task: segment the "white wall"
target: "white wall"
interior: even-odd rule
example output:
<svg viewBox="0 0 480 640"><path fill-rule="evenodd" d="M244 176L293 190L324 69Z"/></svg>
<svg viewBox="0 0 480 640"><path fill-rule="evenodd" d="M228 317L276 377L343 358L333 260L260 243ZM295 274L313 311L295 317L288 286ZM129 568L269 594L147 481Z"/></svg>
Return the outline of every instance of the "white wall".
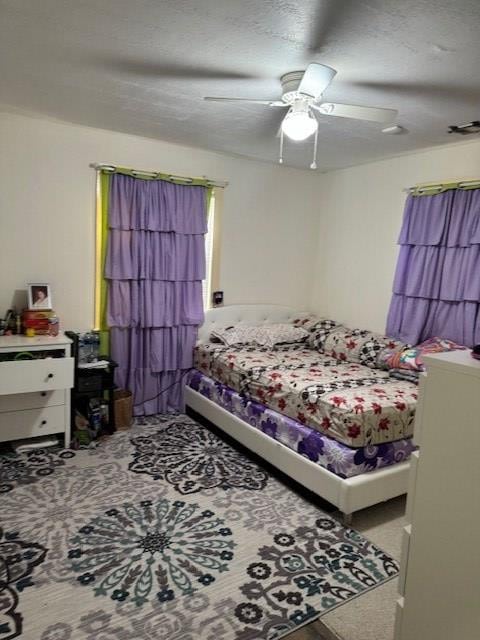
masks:
<svg viewBox="0 0 480 640"><path fill-rule="evenodd" d="M416 183L458 178L480 178L480 140L430 150L324 174L319 177L319 206L320 218L315 276L312 285L312 308L325 315L339 320L351 326L384 332L398 250L396 244L401 224L406 194L401 190Z"/></svg>
<svg viewBox="0 0 480 640"><path fill-rule="evenodd" d="M46 281L52 284L54 304L64 327L83 329L93 326L94 244L94 201L95 175L88 163L106 161L140 168L165 170L184 175L206 175L231 182L225 191L220 278L226 303L262 302L288 304L303 308L310 304L317 311L352 325L384 331L397 252L396 242L401 223L405 196L401 189L414 183L454 178L480 177L480 141L444 147L320 175L113 132L0 112L0 317L12 303L15 290L24 290L26 282Z"/></svg>
<svg viewBox="0 0 480 640"><path fill-rule="evenodd" d="M65 328L88 329L93 322L94 245L94 205L95 175L88 163L102 161L144 169L156 169L183 175L205 175L231 182L225 191L220 278L226 303L255 302L288 304L303 308L309 303L311 269L315 258L318 212L313 204L318 190L316 177L310 173L118 133L17 115L2 113L0 117L0 318L11 304L15 290L24 290L26 282L39 281L51 282L54 306Z"/></svg>

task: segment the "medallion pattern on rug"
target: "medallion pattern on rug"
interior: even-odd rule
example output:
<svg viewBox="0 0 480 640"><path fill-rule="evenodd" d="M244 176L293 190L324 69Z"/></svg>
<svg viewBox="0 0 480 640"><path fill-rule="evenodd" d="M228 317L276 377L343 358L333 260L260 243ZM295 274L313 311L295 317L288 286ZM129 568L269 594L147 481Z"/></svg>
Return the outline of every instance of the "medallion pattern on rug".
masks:
<svg viewBox="0 0 480 640"><path fill-rule="evenodd" d="M260 490L265 487L268 477L265 471L210 431L192 421L187 420L170 425L162 431L155 431L151 434L137 437L131 440L135 449L133 462L129 466L131 471L150 475L157 480L165 480L172 485L182 494L189 494L216 487L223 489L237 488L251 490Z"/></svg>
<svg viewBox="0 0 480 640"><path fill-rule="evenodd" d="M122 468L119 462L104 462L100 453L97 458L102 460L101 464L83 468L73 465L61 469L55 473L32 485L21 486L1 497L2 507L2 520L11 523L12 528L21 529L22 535L42 542L50 551L42 567L42 572L55 582L71 580L70 564L65 561L65 550L70 547L69 541L88 520L109 507L114 499L120 503L135 499L141 500L145 497L150 497L152 483L140 476L134 476ZM154 491L157 498L163 497L167 489L157 484ZM82 453L91 463L90 450L79 451L73 462L78 461Z"/></svg>
<svg viewBox="0 0 480 640"><path fill-rule="evenodd" d="M54 473L57 468L64 466L67 460L75 456L75 452L68 449L61 449L57 447L48 449L46 448L29 451L21 454L16 454L12 452L4 452L0 453L0 493L6 493L12 490L16 486L24 484L30 484Z"/></svg>
<svg viewBox="0 0 480 640"><path fill-rule="evenodd" d="M101 441L95 450L79 450L47 476L38 475L33 483L12 482L13 487L1 496L1 518L6 530L19 533L0 538L0 640L12 640L21 633L22 640L214 640L276 640L301 625L396 575L396 562L356 532L345 527L239 451L185 415L153 417ZM35 458L27 466L26 477L35 475Z"/></svg>
<svg viewBox="0 0 480 640"><path fill-rule="evenodd" d="M246 580L239 589L246 599L235 607L235 616L246 626L235 636L239 640L254 640L258 638L275 638L318 616L318 611L327 610L360 593L373 587L386 576L393 577L398 573L398 565L392 558L377 548L351 529L347 529L330 517L325 516L316 520L314 526L299 526L291 533L280 533L273 536L270 544L261 547L257 553L258 559L246 568Z"/></svg>
<svg viewBox="0 0 480 640"><path fill-rule="evenodd" d="M168 602L181 595L191 595L201 587L206 587L215 581L216 574L228 571L228 563L233 557L234 542L230 538L233 532L211 510L203 510L196 504L161 499L155 502L148 500L141 501L138 505L128 504L108 509L104 514L93 519L79 530L79 534L70 541L76 546L68 551L68 556L72 561L72 569L80 575L76 578L81 585L92 585L96 595L110 595L111 599L121 602L131 599L137 606L144 605L154 593L160 602Z"/></svg>
<svg viewBox="0 0 480 640"><path fill-rule="evenodd" d="M23 616L17 608L19 603L19 594L25 589L33 585L32 577L33 569L43 561L48 550L40 544L27 542L20 539L18 532L4 532L0 527L0 640L9 640L18 637L22 634L22 624Z"/></svg>

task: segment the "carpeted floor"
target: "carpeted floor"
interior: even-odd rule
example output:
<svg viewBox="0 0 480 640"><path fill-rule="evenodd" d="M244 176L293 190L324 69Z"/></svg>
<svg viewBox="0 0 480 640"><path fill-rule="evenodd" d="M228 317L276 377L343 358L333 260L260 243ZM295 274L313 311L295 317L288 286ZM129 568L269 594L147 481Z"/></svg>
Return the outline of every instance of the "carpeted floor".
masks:
<svg viewBox="0 0 480 640"><path fill-rule="evenodd" d="M96 450L36 452L21 456L0 455L0 640L20 637L26 640L274 640L356 597L390 581L398 572L396 561L357 532L342 525L215 434L185 416L157 417L104 440Z"/></svg>

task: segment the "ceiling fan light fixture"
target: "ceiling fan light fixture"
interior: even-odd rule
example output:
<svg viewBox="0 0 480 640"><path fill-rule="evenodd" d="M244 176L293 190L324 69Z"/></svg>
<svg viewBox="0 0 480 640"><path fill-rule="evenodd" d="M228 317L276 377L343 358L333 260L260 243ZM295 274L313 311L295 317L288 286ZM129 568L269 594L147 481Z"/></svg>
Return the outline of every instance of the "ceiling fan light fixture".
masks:
<svg viewBox="0 0 480 640"><path fill-rule="evenodd" d="M297 141L301 141L305 140L317 131L318 127L318 122L315 117L311 115L307 105L301 103L299 104L294 104L289 112L285 117L282 123L282 130L285 135L292 140Z"/></svg>

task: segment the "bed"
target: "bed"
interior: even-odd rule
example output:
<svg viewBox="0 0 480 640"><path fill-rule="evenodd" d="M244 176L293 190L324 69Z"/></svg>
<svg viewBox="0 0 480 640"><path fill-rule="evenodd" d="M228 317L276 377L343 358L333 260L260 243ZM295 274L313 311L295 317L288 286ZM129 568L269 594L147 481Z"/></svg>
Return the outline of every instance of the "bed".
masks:
<svg viewBox="0 0 480 640"><path fill-rule="evenodd" d="M337 507L347 523L356 511L407 492L408 459L413 448L411 437L417 390L409 383L390 380L385 372L345 363L339 366L334 386L322 383L324 369L332 366L331 359L301 345L291 345L273 352L263 349L237 349L232 351L210 343L210 333L217 326L290 322L301 314L291 308L272 305L236 305L209 310L200 331L197 349L197 370L191 373L187 383L185 404L249 449L307 488ZM357 416L359 389L363 395L372 394L368 404L382 409L364 412L360 421ZM309 359L308 378L299 380L294 365L296 358L301 363ZM321 407L318 416L308 415L308 424L302 424L303 415L313 406ZM272 382L272 371L274 380L282 373L281 393ZM341 400L345 404L350 403L350 408L336 405ZM311 402L311 393L316 393L315 403ZM335 430L335 440L330 437L331 429Z"/></svg>

